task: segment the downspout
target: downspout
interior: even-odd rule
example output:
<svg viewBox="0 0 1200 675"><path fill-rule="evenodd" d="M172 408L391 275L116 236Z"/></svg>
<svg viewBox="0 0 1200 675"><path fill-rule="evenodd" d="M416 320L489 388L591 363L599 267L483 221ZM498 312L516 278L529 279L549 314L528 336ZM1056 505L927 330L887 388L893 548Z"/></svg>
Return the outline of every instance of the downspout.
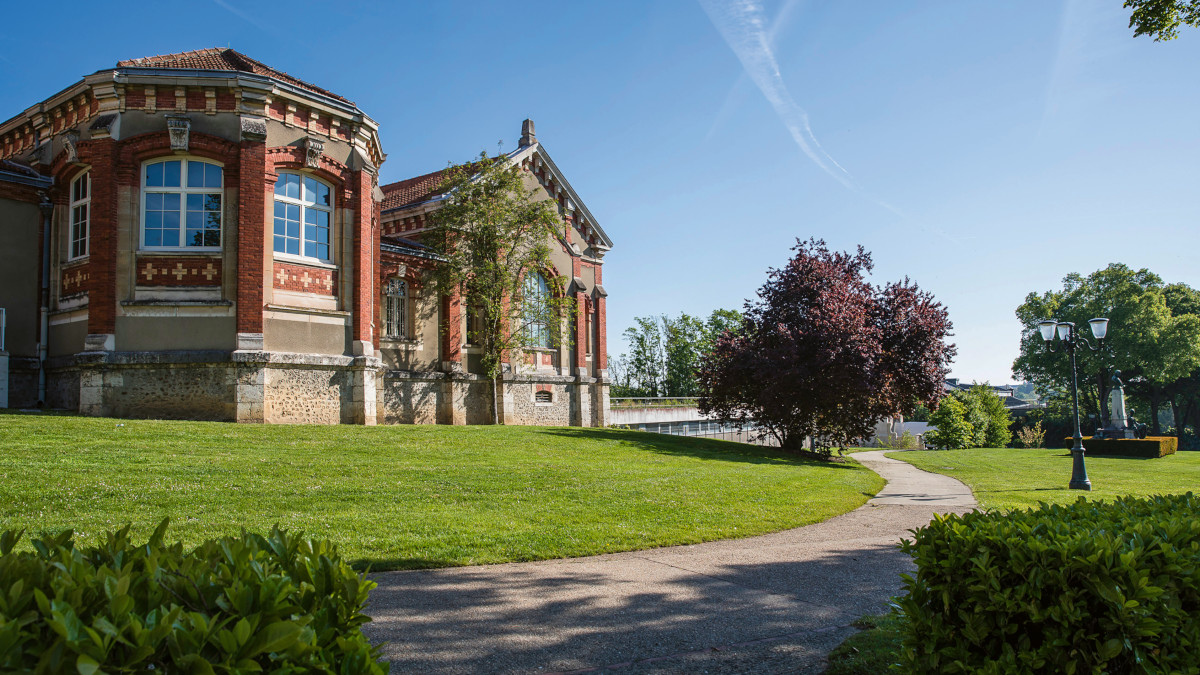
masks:
<svg viewBox="0 0 1200 675"><path fill-rule="evenodd" d="M39 205L43 220L42 253L41 259L42 273L40 299L39 341L38 350L38 389L37 404L41 407L46 406L47 381L46 364L48 357L48 335L50 261L51 229L51 218L53 210L53 206L45 192L40 192L41 201Z"/></svg>

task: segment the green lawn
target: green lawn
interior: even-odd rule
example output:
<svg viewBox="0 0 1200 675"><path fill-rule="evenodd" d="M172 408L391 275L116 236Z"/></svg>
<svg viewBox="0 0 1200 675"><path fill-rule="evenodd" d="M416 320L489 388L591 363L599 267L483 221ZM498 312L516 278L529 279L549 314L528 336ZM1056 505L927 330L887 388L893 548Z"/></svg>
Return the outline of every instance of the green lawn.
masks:
<svg viewBox="0 0 1200 675"><path fill-rule="evenodd" d="M1086 456L1086 466L1092 486L1091 493L1067 488L1072 470L1072 459L1067 449L971 449L943 451L917 451L890 453L886 456L906 461L924 470L958 478L971 488L982 507L1006 510L1036 506L1039 501L1061 504L1072 502L1082 494L1091 499L1111 499L1126 495L1142 496L1200 491L1200 453L1184 452L1155 459L1142 459Z"/></svg>
<svg viewBox="0 0 1200 675"><path fill-rule="evenodd" d="M604 429L519 427L238 425L219 423L125 420L0 412L0 529L26 528L33 533L74 528L80 542L95 542L99 534L132 521L136 536L146 536L164 515L173 519L168 536L191 543L244 528L262 531L274 524L338 542L344 556L377 569L462 565L586 555L760 534L817 522L858 507L883 486L882 478L853 462L827 463L797 459L772 450L729 442Z"/></svg>

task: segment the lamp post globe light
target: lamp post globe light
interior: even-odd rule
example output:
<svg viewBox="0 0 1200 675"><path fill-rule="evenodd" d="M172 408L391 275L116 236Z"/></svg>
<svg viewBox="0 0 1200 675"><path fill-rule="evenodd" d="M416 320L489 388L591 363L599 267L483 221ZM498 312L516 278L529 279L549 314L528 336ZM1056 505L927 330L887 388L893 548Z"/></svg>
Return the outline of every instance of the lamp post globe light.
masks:
<svg viewBox="0 0 1200 675"><path fill-rule="evenodd" d="M1069 485L1070 489L1091 490L1091 485L1086 470L1079 420L1076 366L1076 350L1081 343L1093 352L1102 349L1109 321L1107 318L1096 318L1089 321L1091 331L1096 341L1095 347L1084 337L1079 336L1074 323L1051 320L1041 321L1038 326L1040 333L1050 352L1055 352L1054 342L1056 338L1062 342L1062 349L1066 350L1070 356L1074 425L1074 444L1072 448L1072 475Z"/></svg>

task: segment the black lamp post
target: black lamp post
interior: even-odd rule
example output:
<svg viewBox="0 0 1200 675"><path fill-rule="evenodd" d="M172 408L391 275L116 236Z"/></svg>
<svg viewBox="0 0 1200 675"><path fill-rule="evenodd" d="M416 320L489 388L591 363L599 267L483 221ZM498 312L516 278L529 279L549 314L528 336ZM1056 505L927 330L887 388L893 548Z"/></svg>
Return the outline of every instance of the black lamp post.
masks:
<svg viewBox="0 0 1200 675"><path fill-rule="evenodd" d="M1055 352L1053 343L1057 332L1057 336L1070 356L1072 376L1072 387L1074 422L1074 444L1072 450L1073 463L1072 476L1069 485L1070 489L1091 490L1091 484L1088 478L1084 458L1085 451L1083 447L1079 421L1076 367L1076 350L1080 343L1092 351L1098 351L1102 348L1108 325L1108 318L1096 318L1089 321L1092 333L1098 343L1094 346L1085 338L1078 335L1073 322L1057 322L1053 320L1042 321L1038 326L1041 334L1050 352Z"/></svg>

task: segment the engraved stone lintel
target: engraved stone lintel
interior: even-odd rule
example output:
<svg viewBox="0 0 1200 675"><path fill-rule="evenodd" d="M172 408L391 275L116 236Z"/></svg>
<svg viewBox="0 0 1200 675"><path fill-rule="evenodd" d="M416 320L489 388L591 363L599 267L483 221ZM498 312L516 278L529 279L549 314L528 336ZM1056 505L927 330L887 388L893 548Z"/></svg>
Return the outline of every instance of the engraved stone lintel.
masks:
<svg viewBox="0 0 1200 675"><path fill-rule="evenodd" d="M324 145L324 141L309 137L304 139L305 157L305 166L308 168L318 168L323 151Z"/></svg>
<svg viewBox="0 0 1200 675"><path fill-rule="evenodd" d="M77 145L79 141L80 135L78 131L73 130L68 132L63 136L64 147L67 162L74 163L78 162L78 149Z"/></svg>
<svg viewBox="0 0 1200 675"><path fill-rule="evenodd" d="M240 117L241 139L245 141L265 141L267 134L266 122L263 118L253 117Z"/></svg>
<svg viewBox="0 0 1200 675"><path fill-rule="evenodd" d="M170 139L171 149L177 152L187 152L189 148L190 122L189 118L185 116L173 115L167 115L167 125Z"/></svg>

